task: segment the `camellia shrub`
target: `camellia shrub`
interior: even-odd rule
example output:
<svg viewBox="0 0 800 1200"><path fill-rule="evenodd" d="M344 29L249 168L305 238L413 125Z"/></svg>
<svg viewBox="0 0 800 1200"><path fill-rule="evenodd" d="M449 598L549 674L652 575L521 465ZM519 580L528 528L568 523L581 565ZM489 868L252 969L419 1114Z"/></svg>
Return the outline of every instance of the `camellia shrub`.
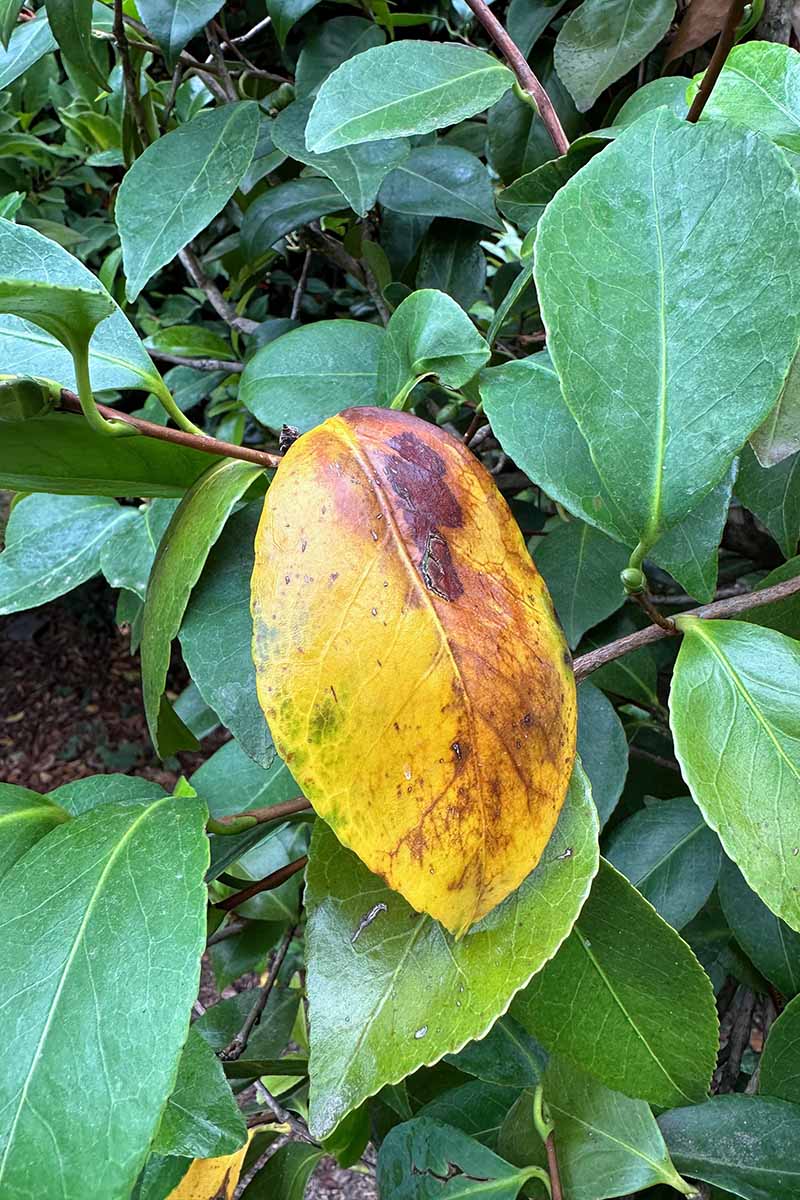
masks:
<svg viewBox="0 0 800 1200"><path fill-rule="evenodd" d="M36 608L100 574L117 593L117 619L141 657L143 704L155 754L179 780L173 794L137 775L89 775L46 794L0 785L0 1197L4 1200L233 1200L299 1200L323 1155L373 1179L383 1200L589 1200L638 1195L791 1200L800 1196L800 564L800 54L758 35L763 4L620 0L424 0L411 7L382 0L230 0L50 0L35 11L9 0L0 7L0 486L14 494L0 562L0 613ZM203 957L214 975L219 1001L195 1007ZM176 700L167 680L179 649L191 682ZM180 759L218 729L214 750L191 772Z"/></svg>

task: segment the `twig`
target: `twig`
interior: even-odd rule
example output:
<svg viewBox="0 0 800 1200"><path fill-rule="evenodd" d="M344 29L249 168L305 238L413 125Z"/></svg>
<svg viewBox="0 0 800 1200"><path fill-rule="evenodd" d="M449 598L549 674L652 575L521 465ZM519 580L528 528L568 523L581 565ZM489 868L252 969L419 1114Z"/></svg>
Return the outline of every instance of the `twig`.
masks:
<svg viewBox="0 0 800 1200"><path fill-rule="evenodd" d="M468 448L482 421L485 419L483 412L475 412L475 413L466 431L463 436L463 442Z"/></svg>
<svg viewBox="0 0 800 1200"><path fill-rule="evenodd" d="M221 318L232 328L244 333L252 333L258 326L258 322L237 315L234 306L227 301L214 283L206 274L199 260L191 247L187 245L178 255L180 261L193 283L204 292L210 304Z"/></svg>
<svg viewBox="0 0 800 1200"><path fill-rule="evenodd" d="M782 600L800 591L800 575L771 587L731 597L708 604L686 612L683 616L707 619L731 618L757 607ZM607 663L635 650L669 636L666 630L654 624L587 653L577 658L574 664L575 677L578 682Z"/></svg>
<svg viewBox="0 0 800 1200"><path fill-rule="evenodd" d="M267 978L260 994L248 1013L242 1027L222 1053L221 1057L226 1061L236 1061L246 1048L251 1033L260 1020L272 992L297 927L291 925L282 939L269 970Z"/></svg>
<svg viewBox="0 0 800 1200"><path fill-rule="evenodd" d="M256 1082L256 1095L258 1100L263 1100L275 1119L282 1124L288 1125L293 1133L300 1139L313 1145L318 1145L310 1135L306 1123L300 1118L283 1107L277 1099L265 1086L262 1079ZM251 1121L248 1117L248 1126Z"/></svg>
<svg viewBox="0 0 800 1200"><path fill-rule="evenodd" d="M303 856L287 864L242 890L215 904L218 909L229 911L264 891L277 888L296 873L304 868L308 861L307 856Z"/></svg>
<svg viewBox="0 0 800 1200"><path fill-rule="evenodd" d="M251 923L242 917L241 919L227 923L210 935L206 943L206 949L207 949L242 932Z"/></svg>
<svg viewBox="0 0 800 1200"><path fill-rule="evenodd" d="M256 824L274 821L300 812L311 811L312 807L308 800L302 796L290 800L249 810L238 814L232 814L218 819L215 823L220 826L235 825L245 820L249 821L251 827Z"/></svg>
<svg viewBox="0 0 800 1200"><path fill-rule="evenodd" d="M244 363L240 361L208 358L198 358L172 354L148 348L148 352L152 358L175 365L188 366L201 370L211 372L224 371L228 373L241 373L244 368Z"/></svg>
<svg viewBox="0 0 800 1200"><path fill-rule="evenodd" d="M629 744L629 752L631 756L640 758L662 768L674 771L680 773L680 767L677 760L658 755L638 746L634 743Z"/></svg>
<svg viewBox="0 0 800 1200"><path fill-rule="evenodd" d="M740 986L729 1011L732 1018L728 1039L728 1054L726 1060L719 1073L719 1081L716 1091L722 1093L734 1091L740 1073L743 1054L750 1040L752 1018L755 999L754 993L748 987Z"/></svg>
<svg viewBox="0 0 800 1200"><path fill-rule="evenodd" d="M297 319L307 282L312 252L310 249L306 251L299 279L297 283L293 297L290 313L290 319L294 320Z"/></svg>
<svg viewBox="0 0 800 1200"><path fill-rule="evenodd" d="M146 120L139 93L138 82L138 75L134 72L130 55L130 48L126 32L122 6L122 0L114 0L113 34L119 51L126 96L142 146L147 147L150 141Z"/></svg>
<svg viewBox="0 0 800 1200"><path fill-rule="evenodd" d="M239 47L240 39L231 39L223 28L218 22L214 22L221 44L228 46L244 65L248 74L281 84L292 84L293 80L285 76L259 68L247 57Z"/></svg>
<svg viewBox="0 0 800 1200"><path fill-rule="evenodd" d="M212 58L217 68L221 83L228 100L235 103L240 97L226 66L214 22L210 21L205 29L205 35Z"/></svg>
<svg viewBox="0 0 800 1200"><path fill-rule="evenodd" d="M160 126L162 133L165 132L175 104L178 90L183 76L184 69L184 63L179 59L173 72L169 90L162 115Z"/></svg>
<svg viewBox="0 0 800 1200"><path fill-rule="evenodd" d="M528 64L523 54L483 0L466 0L469 7L501 51L515 74L522 89L532 97L540 116L559 155L567 154L570 144L553 105L544 88Z"/></svg>
<svg viewBox="0 0 800 1200"><path fill-rule="evenodd" d="M240 45L246 43L265 29L271 24L271 19L269 16L264 18L260 21L247 32L230 40L230 44Z"/></svg>
<svg viewBox="0 0 800 1200"><path fill-rule="evenodd" d="M734 0L731 4L725 24L719 36L711 59L686 118L688 122L695 123L699 120L735 40L736 29L742 19L745 4L745 0Z"/></svg>
<svg viewBox="0 0 800 1200"><path fill-rule="evenodd" d="M109 419L124 422L133 426L144 436L190 447L205 453L232 458L255 463L267 469L276 469L282 460L280 456L248 447L239 446L210 437L192 434L134 417L110 407L98 404L97 408L101 415ZM61 408L74 413L82 413L79 399L76 394L66 389L61 390Z"/></svg>
<svg viewBox="0 0 800 1200"><path fill-rule="evenodd" d="M551 1191L551 1200L563 1200L563 1194L561 1184L557 1155L554 1140L554 1134L551 1132L545 1140L545 1147L547 1159L548 1172L550 1177Z"/></svg>
<svg viewBox="0 0 800 1200"><path fill-rule="evenodd" d="M679 632L673 621L660 613L647 593L643 592L630 592L630 597L654 623L664 630L668 636L677 636Z"/></svg>

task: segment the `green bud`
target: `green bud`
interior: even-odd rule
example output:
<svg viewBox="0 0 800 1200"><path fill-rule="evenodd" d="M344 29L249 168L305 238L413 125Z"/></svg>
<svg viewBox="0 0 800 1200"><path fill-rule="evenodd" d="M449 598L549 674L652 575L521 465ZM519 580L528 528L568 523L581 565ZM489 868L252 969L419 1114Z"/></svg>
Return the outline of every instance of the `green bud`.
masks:
<svg viewBox="0 0 800 1200"><path fill-rule="evenodd" d="M646 590L646 578L642 570L638 568L628 567L622 571L620 576L623 586L628 594L639 593Z"/></svg>

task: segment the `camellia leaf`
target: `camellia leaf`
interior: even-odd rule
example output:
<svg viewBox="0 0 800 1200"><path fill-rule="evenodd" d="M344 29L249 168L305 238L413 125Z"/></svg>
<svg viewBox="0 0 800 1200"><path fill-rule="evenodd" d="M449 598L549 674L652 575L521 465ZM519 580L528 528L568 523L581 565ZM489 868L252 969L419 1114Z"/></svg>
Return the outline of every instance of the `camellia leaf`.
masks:
<svg viewBox="0 0 800 1200"><path fill-rule="evenodd" d="M584 150L578 147L567 154L544 163L518 178L500 192L496 202L500 211L525 234L535 229L548 204L569 179L591 159L595 152L594 146Z"/></svg>
<svg viewBox="0 0 800 1200"><path fill-rule="evenodd" d="M179 748L198 748L196 740L176 715L164 694L172 639L177 635L192 590L199 577L211 548L219 536L233 508L244 493L262 474L262 467L238 460L226 459L206 472L185 496L172 518L158 549L148 583L145 605L141 650L143 699L149 728L155 749L163 758Z"/></svg>
<svg viewBox="0 0 800 1200"><path fill-rule="evenodd" d="M274 26L276 35L281 46L285 44L287 36L297 21L318 4L320 0L267 0L266 7Z"/></svg>
<svg viewBox="0 0 800 1200"><path fill-rule="evenodd" d="M594 1200L644 1189L663 1183L686 1195L694 1196L697 1190L681 1179L670 1160L663 1138L649 1106L644 1102L611 1090L555 1054L550 1059L544 1078L544 1093L548 1111L554 1124L554 1137L564 1195L573 1200ZM520 1097L504 1123L498 1144L500 1152L512 1161L521 1163L543 1161L543 1145L533 1123L533 1102L529 1092Z"/></svg>
<svg viewBox="0 0 800 1200"><path fill-rule="evenodd" d="M359 407L332 418L293 443L271 485L257 537L252 599L257 690L277 748L315 808L342 840L418 910L431 913L458 936L504 899L534 868L552 832L568 786L575 746L575 694L568 654L545 587L527 553L521 533L493 482L459 440L405 413ZM362 820L363 795L371 796L370 822ZM486 643L475 635L478 614Z"/></svg>
<svg viewBox="0 0 800 1200"><path fill-rule="evenodd" d="M626 597L619 575L627 565L629 556L624 548L587 523L572 520L550 528L545 538L536 540L534 559L546 582L569 645L574 649L585 632L620 608Z"/></svg>
<svg viewBox="0 0 800 1200"><path fill-rule="evenodd" d="M735 487L736 494L741 503L761 520L775 540L786 558L790 558L796 553L800 536L800 453L795 454L768 468L761 466L756 457L749 447L745 447L741 455L739 469Z"/></svg>
<svg viewBox="0 0 800 1200"><path fill-rule="evenodd" d="M108 91L108 66L107 57L104 67L101 55L106 53L101 47L100 40L92 37L92 20L93 0L46 0L46 10L52 32L62 53L71 64L80 68L101 90Z"/></svg>
<svg viewBox="0 0 800 1200"><path fill-rule="evenodd" d="M249 1140L241 1149L230 1155L209 1159L195 1159L179 1183L168 1195L167 1200L233 1200L239 1180L249 1144Z"/></svg>
<svg viewBox="0 0 800 1200"><path fill-rule="evenodd" d="M577 767L555 831L536 869L502 904L457 942L432 918L415 914L404 900L373 875L318 821L314 830L307 873L306 902L309 914L308 969L311 1040L310 1122L315 1135L326 1136L345 1115L386 1084L398 1082L424 1064L432 1064L486 1033L498 1016L507 1009L511 996L551 957L571 927L581 907L597 864L597 821L585 775ZM497 954L497 946L514 945L514 954Z"/></svg>
<svg viewBox="0 0 800 1200"><path fill-rule="evenodd" d="M350 207L363 217L373 205L382 182L391 170L408 157L412 146L407 139L393 139L350 147L343 147L325 154L316 154L306 149L305 130L314 100L310 98L292 103L278 115L273 124L272 133L274 144L291 158L316 168L324 174L336 185Z"/></svg>
<svg viewBox="0 0 800 1200"><path fill-rule="evenodd" d="M800 1195L800 1170L796 1150L800 1136L800 1107L775 1098L737 1094L717 1096L703 1104L674 1109L661 1115L658 1122L675 1166L681 1172L719 1187L747 1200L796 1200Z"/></svg>
<svg viewBox="0 0 800 1200"><path fill-rule="evenodd" d="M750 443L761 465L767 468L772 467L800 451L800 353L793 361L785 380L778 403L759 428L751 435ZM798 134L800 135L800 116Z"/></svg>
<svg viewBox="0 0 800 1200"><path fill-rule="evenodd" d="M496 211L493 191L486 168L476 156L461 147L437 144L418 148L386 177L378 197L380 204L391 211L414 217L442 217L457 218L499 230L503 228Z"/></svg>
<svg viewBox="0 0 800 1200"><path fill-rule="evenodd" d="M5 537L5 549L0 556L0 613L11 613L37 606L66 593L100 571L102 545L127 518L126 511L110 498L42 495L26 496L14 508L9 519Z"/></svg>
<svg viewBox="0 0 800 1200"><path fill-rule="evenodd" d="M589 444L565 402L557 376L547 354L543 353L481 372L480 393L494 431L506 451L531 478L572 513L632 548L635 544L591 456ZM734 476L733 469L685 519L662 536L647 556L674 576L698 601L711 601L716 583L718 548L729 505Z"/></svg>
<svg viewBox="0 0 800 1200"><path fill-rule="evenodd" d="M578 720L577 743L578 753L591 784L593 798L602 828L618 803L624 786L628 768L628 745L623 726L612 704L598 687L587 680L578 687Z"/></svg>
<svg viewBox="0 0 800 1200"><path fill-rule="evenodd" d="M525 56L527 57L539 36L555 18L563 7L566 0L510 0L507 17L507 26L509 34Z"/></svg>
<svg viewBox="0 0 800 1200"><path fill-rule="evenodd" d="M182 497L210 466L225 460L195 449L146 437L112 439L92 430L80 416L56 413L37 423L36 437L32 438L28 422L3 423L0 438L0 487L16 491L77 495L92 497ZM4 336L0 329L0 354Z"/></svg>
<svg viewBox="0 0 800 1200"><path fill-rule="evenodd" d="M139 15L163 51L169 64L173 66L179 54L193 37L202 31L203 27L214 17L221 7L221 0L154 0L142 0L137 5Z"/></svg>
<svg viewBox="0 0 800 1200"><path fill-rule="evenodd" d="M800 762L795 696L800 685L800 645L777 632L739 621L706 621L686 616L677 618L684 635L675 668L670 695L670 719L682 773L707 823L719 834L725 852L737 863L748 883L774 913L800 932L800 855L795 853L800 825Z"/></svg>
<svg viewBox="0 0 800 1200"><path fill-rule="evenodd" d="M4 1196L24 1196L34 1175L41 1195L80 1195L88 1200L128 1200L173 1082L199 980L200 957L206 938L204 873L208 858L204 805L197 800L166 797L151 803L108 804L65 822L32 847L1 882L4 971L0 980L0 1003L15 1016L8 1029L7 1058L0 1082L1 1135L0 1190ZM46 1121L51 1152L42 1154L42 1121ZM124 947L125 987L120 987L120 947Z"/></svg>
<svg viewBox="0 0 800 1200"><path fill-rule="evenodd" d="M720 876L718 893L723 912L738 943L757 969L787 998L800 994L800 935L775 916L750 888L739 870L729 859L724 859Z"/></svg>
<svg viewBox="0 0 800 1200"><path fill-rule="evenodd" d="M378 1184L381 1194L401 1200L431 1200L449 1193L456 1197L491 1196L498 1200L515 1200L525 1182L532 1177L544 1178L544 1174L538 1166L514 1167L476 1140L454 1127L426 1117L418 1117L391 1130L381 1145L378 1158ZM441 1183L455 1177L458 1181L458 1188L443 1188Z"/></svg>
<svg viewBox="0 0 800 1200"><path fill-rule="evenodd" d="M252 629L249 610L250 579L254 562L254 541L262 505L252 502L231 517L209 554L206 564L189 600L180 633L182 651L192 677L203 697L234 736L242 750L263 768L270 767L276 757L271 735L260 709L256 693L256 678L251 651ZM234 805L225 809L227 813L240 811L247 805L239 804L235 793L231 792L228 798ZM212 809L215 816L221 815L222 809Z"/></svg>
<svg viewBox="0 0 800 1200"><path fill-rule="evenodd" d="M609 1087L664 1107L682 1099L697 1103L705 1098L717 1051L717 1019L712 986L688 946L621 874L602 859L599 873L572 932L551 963L546 965L512 1004L512 1014L550 1051L562 1055ZM685 1018L678 1026L668 1016L679 1007Z"/></svg>
<svg viewBox="0 0 800 1200"><path fill-rule="evenodd" d="M800 996L796 996L787 1006L770 1028L760 1063L759 1087L762 1094L780 1098L800 1105Z"/></svg>
<svg viewBox="0 0 800 1200"><path fill-rule="evenodd" d="M242 227L242 240L247 251L253 258L262 256L283 236L326 215L346 207L346 201L336 185L326 178L310 177L292 180L269 189L257 198L248 208Z"/></svg>
<svg viewBox="0 0 800 1200"><path fill-rule="evenodd" d="M136 388L163 394L165 386L131 324L109 296L102 284L82 263L57 244L31 228L0 218L0 278L7 282L19 281L21 287L37 283L51 285L55 288L88 290L98 296L97 305L107 304L112 315L100 322L90 341L89 362L92 386L97 389ZM61 340L19 316L5 313L0 317L0 372L49 378L73 390L77 387L71 355ZM20 27L20 32L36 23L32 21ZM102 441L110 454L109 438ZM46 436L43 426L36 434Z"/></svg>
<svg viewBox="0 0 800 1200"><path fill-rule="evenodd" d="M702 119L724 119L764 134L778 144L796 154L800 152L800 54L787 45L763 41L751 41L731 49L703 111ZM696 93L703 75L698 75L692 83L692 94Z"/></svg>
<svg viewBox="0 0 800 1200"><path fill-rule="evenodd" d="M555 64L559 75L569 89L580 111L585 112L608 87L640 62L661 40L669 28L675 9L675 0L584 0L569 17L559 32L555 48Z"/></svg>
<svg viewBox="0 0 800 1200"><path fill-rule="evenodd" d="M325 1155L325 1150L305 1142L289 1142L278 1149L248 1185L242 1195L243 1200L303 1200L307 1185L316 1167Z"/></svg>
<svg viewBox="0 0 800 1200"><path fill-rule="evenodd" d="M378 359L378 397L381 403L401 405L419 380L432 376L448 387L455 389L466 384L489 359L491 352L489 346L457 303L444 293L430 289L415 291L400 304L390 319Z"/></svg>
<svg viewBox="0 0 800 1200"><path fill-rule="evenodd" d="M706 826L697 807L690 798L681 797L657 801L636 812L614 828L605 846L606 857L650 902L659 914L675 929L681 929L699 912L713 890L719 873L722 856L719 841L714 832Z"/></svg>
<svg viewBox="0 0 800 1200"><path fill-rule="evenodd" d="M115 215L122 245L128 301L134 301L150 278L202 231L227 203L250 165L259 133L259 107L250 101L210 109L152 143L127 171L117 194Z"/></svg>
<svg viewBox="0 0 800 1200"><path fill-rule="evenodd" d="M102 572L111 587L126 589L144 600L149 576L158 546L176 508L175 500L155 500L137 510L129 508L123 510L127 517L103 543L100 549L100 564Z"/></svg>
<svg viewBox="0 0 800 1200"><path fill-rule="evenodd" d="M513 75L499 61L483 51L461 45L405 40L369 49L343 63L321 85L306 128L307 149L320 153L355 143L422 134L457 123L486 109L513 85Z"/></svg>
<svg viewBox="0 0 800 1200"><path fill-rule="evenodd" d="M498 1019L485 1036L469 1043L457 1053L445 1056L445 1061L464 1073L489 1082L517 1088L534 1087L540 1082L547 1060L546 1053L534 1038L512 1017L507 1013Z"/></svg>
<svg viewBox="0 0 800 1200"><path fill-rule="evenodd" d="M241 380L240 400L262 424L278 430L286 423L304 432L345 408L377 402L378 357L385 335L381 327L364 322L341 319L315 322L291 331L261 347L247 362Z"/></svg>
<svg viewBox="0 0 800 1200"><path fill-rule="evenodd" d="M454 221L441 220L434 223L424 238L421 246L416 281L417 289L434 289L448 294L466 311L481 294L486 278L486 258L480 244L480 231L470 224Z"/></svg>
<svg viewBox="0 0 800 1200"><path fill-rule="evenodd" d="M300 99L315 94L324 80L346 60L372 47L385 44L386 34L374 21L354 16L343 16L327 21L306 38L299 55L295 77L295 94Z"/></svg>
<svg viewBox="0 0 800 1200"><path fill-rule="evenodd" d="M211 815L216 818L235 813L245 812L251 808L258 808L299 797L300 790L285 763L276 757L270 767L265 770L244 753L237 741L232 740L222 746L191 775L191 784L207 804ZM237 840L233 837L227 837L219 842L223 848ZM212 864L214 858L212 845Z"/></svg>
<svg viewBox="0 0 800 1200"><path fill-rule="evenodd" d="M603 476L622 541L637 541L648 552L665 530L678 523L724 476L737 449L777 402L800 335L800 294L788 291L784 264L774 253L773 229L800 228L800 186L781 152L764 139L721 122L688 123L659 108L632 125L558 192L538 226L535 251L535 276L550 349L566 401ZM704 295L702 313L687 317L686 290ZM605 239L590 234L589 209L595 222L601 212ZM735 274L720 267L721 257L738 265ZM713 197L715 221L704 220ZM754 306L760 311L757 330L750 317ZM614 361L613 379L607 378L610 358ZM735 392L735 409L726 401Z"/></svg>
<svg viewBox="0 0 800 1200"><path fill-rule="evenodd" d="M246 1143L247 1132L244 1120L225 1077L221 1063L203 1037L192 1028L181 1055L175 1085L167 1102L151 1147L153 1152L191 1157L218 1157L233 1153Z"/></svg>
<svg viewBox="0 0 800 1200"><path fill-rule="evenodd" d="M105 774L82 778L60 786L51 793L48 798L62 807L72 816L76 816L102 805L124 802L139 802L160 800L167 794L162 787L154 782L136 777L117 774Z"/></svg>
<svg viewBox="0 0 800 1200"><path fill-rule="evenodd" d="M453 1126L484 1144L491 1150L496 1150L498 1135L504 1120L519 1094L518 1088L498 1085L475 1079L447 1091L434 1098L418 1110L418 1116L427 1118Z"/></svg>
<svg viewBox="0 0 800 1200"><path fill-rule="evenodd" d="M69 814L49 799L31 790L8 783L0 783L0 878L5 875L15 862L43 836L69 818Z"/></svg>
<svg viewBox="0 0 800 1200"><path fill-rule="evenodd" d="M35 18L19 24L11 35L6 46L0 54L0 89L6 90L11 83L27 71L46 54L56 49L57 44L50 28L45 10L41 9Z"/></svg>

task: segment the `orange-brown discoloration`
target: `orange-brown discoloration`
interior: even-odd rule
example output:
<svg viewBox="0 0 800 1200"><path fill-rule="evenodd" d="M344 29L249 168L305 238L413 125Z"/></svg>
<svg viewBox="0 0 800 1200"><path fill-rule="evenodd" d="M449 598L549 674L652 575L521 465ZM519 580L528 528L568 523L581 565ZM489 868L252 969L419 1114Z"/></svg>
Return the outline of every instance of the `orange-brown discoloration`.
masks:
<svg viewBox="0 0 800 1200"><path fill-rule="evenodd" d="M570 777L575 749L575 689L565 645L547 592L508 508L489 476L456 439L404 413L359 407L343 412L304 436L290 449L267 495L257 539L253 591L254 647L259 697L279 749L312 803L345 843L417 909L430 913L459 935L508 895L536 865L555 825Z"/></svg>

